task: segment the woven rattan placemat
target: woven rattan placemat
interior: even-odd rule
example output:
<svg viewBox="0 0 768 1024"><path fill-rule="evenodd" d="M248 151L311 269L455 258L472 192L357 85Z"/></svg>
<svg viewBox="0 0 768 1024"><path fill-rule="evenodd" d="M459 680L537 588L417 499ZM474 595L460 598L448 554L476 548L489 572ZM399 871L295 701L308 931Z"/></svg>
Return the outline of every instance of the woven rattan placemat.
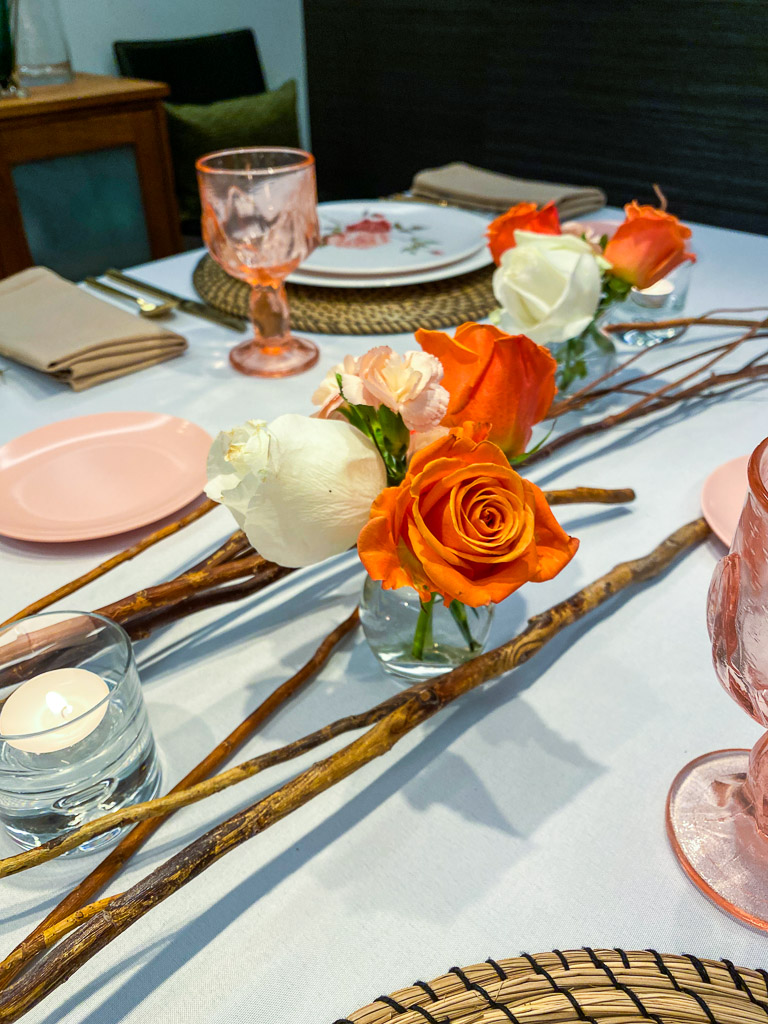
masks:
<svg viewBox="0 0 768 1024"><path fill-rule="evenodd" d="M733 966L729 961L700 960L694 956L661 955L653 951L596 950L584 949L527 955L456 968L428 983L420 982L378 999L335 1024L501 1024L509 1020L515 1024L611 1024L650 1024L765 1024L768 1013L768 973Z"/></svg>
<svg viewBox="0 0 768 1024"><path fill-rule="evenodd" d="M438 329L484 318L496 305L491 288L492 266L458 277L427 284L387 288L348 289L287 285L292 324L293 329L327 334L370 335L410 332L420 327ZM198 293L205 302L222 311L242 316L248 316L249 285L228 275L207 253L194 269L193 282Z"/></svg>

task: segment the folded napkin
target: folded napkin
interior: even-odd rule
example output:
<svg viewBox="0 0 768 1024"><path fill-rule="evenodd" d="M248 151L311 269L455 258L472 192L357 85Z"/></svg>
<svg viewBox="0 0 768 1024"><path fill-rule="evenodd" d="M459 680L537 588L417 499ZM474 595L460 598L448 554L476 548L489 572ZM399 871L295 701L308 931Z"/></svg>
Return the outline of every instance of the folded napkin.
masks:
<svg viewBox="0 0 768 1024"><path fill-rule="evenodd" d="M414 177L411 189L413 195L442 200L472 209L483 209L503 212L518 202L534 202L540 205L553 200L563 221L601 209L606 203L605 193L597 187L585 187L522 179L486 170L461 162L455 162L442 167L420 171Z"/></svg>
<svg viewBox="0 0 768 1024"><path fill-rule="evenodd" d="M65 381L77 392L102 382L146 368L179 355L187 348L187 342L183 337L148 320L95 297L46 268L33 266L0 282L0 354Z"/></svg>

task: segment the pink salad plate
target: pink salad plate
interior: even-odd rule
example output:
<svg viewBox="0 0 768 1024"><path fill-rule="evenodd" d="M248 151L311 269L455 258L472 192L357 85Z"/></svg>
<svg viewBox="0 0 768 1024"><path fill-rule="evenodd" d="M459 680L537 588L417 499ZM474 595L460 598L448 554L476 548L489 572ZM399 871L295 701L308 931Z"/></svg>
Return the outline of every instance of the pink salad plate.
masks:
<svg viewBox="0 0 768 1024"><path fill-rule="evenodd" d="M710 474L703 486L701 496L701 504L704 517L718 538L730 549L747 495L747 469L749 456L741 456L720 466Z"/></svg>
<svg viewBox="0 0 768 1024"><path fill-rule="evenodd" d="M206 482L206 456L212 440L202 428L188 421L165 414L142 412L117 412L84 416L58 422L24 434L0 448L0 534L19 540L45 542L82 541L114 535L152 522L185 506L200 494Z"/></svg>

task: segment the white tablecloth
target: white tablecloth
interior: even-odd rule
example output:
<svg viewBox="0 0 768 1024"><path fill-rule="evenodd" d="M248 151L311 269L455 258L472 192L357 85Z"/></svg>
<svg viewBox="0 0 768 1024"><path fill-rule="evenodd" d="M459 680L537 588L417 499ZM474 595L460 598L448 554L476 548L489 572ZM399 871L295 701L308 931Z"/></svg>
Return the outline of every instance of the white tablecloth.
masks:
<svg viewBox="0 0 768 1024"><path fill-rule="evenodd" d="M666 792L676 772L695 755L721 747L753 745L760 730L719 687L710 664L703 609L710 574L723 549L714 539L692 552L665 577L564 633L523 669L472 694L403 740L395 750L232 853L122 935L29 1015L31 1021L147 1024L157 1021L327 1024L379 994L479 959L585 945L684 951L767 967L767 938L718 911L685 877L668 847L663 823ZM353 608L363 577L351 555L287 581L262 596L181 622L137 646L141 676L169 787L279 683L304 662L321 638ZM768 432L766 391L754 390L728 400L633 424L570 449L530 474L543 485L634 486L639 497L631 508L570 507L557 510L566 528L583 540L577 557L555 582L526 588L498 609L490 642L500 644L520 628L526 616L550 605L627 557L645 553L677 527L698 515L700 485L717 464L750 451ZM91 412L142 409L179 414L214 432L250 417L269 419L284 411L309 411L311 390L334 361L373 345L373 339L319 336L321 364L308 374L276 382L239 376L227 363L233 334L179 314L178 325L191 344L185 357L77 395L38 374L8 363L0 383L0 443L44 423ZM393 682L382 674L359 636L340 650L314 683L247 745L243 758L282 744L338 716L367 707L392 692ZM689 311L765 303L768 238L697 226ZM132 536L84 544L44 546L0 540L2 618L129 544ZM219 510L65 601L65 608L93 608L181 570L233 530L226 511ZM312 760L306 757L177 814L131 863L113 887L122 890L207 827L280 784ZM0 882L0 935L6 951L96 862L92 858L62 860ZM199 254L189 253L139 269L146 280L192 295L190 275ZM386 339L401 351L412 345L409 335ZM14 849L3 835L2 855Z"/></svg>

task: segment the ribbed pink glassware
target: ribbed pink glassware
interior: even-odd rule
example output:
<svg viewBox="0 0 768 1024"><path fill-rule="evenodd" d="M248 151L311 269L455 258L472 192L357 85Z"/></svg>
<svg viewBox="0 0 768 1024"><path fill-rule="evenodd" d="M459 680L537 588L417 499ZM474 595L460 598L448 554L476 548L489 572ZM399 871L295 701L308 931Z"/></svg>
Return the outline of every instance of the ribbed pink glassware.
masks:
<svg viewBox="0 0 768 1024"><path fill-rule="evenodd" d="M281 377L301 372L316 364L319 352L314 342L292 335L284 280L315 248L319 239L314 156L301 150L277 148L253 148L222 151L202 157L196 164L202 207L202 233L210 254L227 272L251 285L250 314L255 336L230 350L230 361L240 372L254 376Z"/></svg>
<svg viewBox="0 0 768 1024"><path fill-rule="evenodd" d="M667 830L674 850L689 877L720 907L759 929L768 930L768 732L750 750L722 750L696 758L679 773L670 790L667 805ZM748 468L748 495L729 554L718 563L709 588L707 618L715 670L725 690L756 721L768 729L768 438L752 453Z"/></svg>

